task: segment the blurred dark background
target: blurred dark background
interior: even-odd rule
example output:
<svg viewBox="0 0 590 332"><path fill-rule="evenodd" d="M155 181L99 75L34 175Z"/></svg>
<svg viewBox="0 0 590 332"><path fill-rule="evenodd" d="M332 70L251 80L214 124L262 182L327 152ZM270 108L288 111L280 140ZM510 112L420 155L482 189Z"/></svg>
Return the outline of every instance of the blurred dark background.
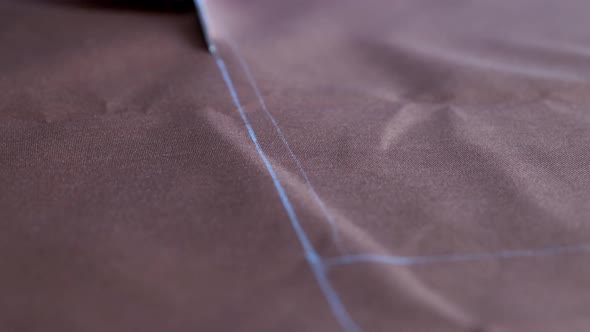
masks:
<svg viewBox="0 0 590 332"><path fill-rule="evenodd" d="M38 2L55 3L74 6L96 8L132 10L151 11L185 12L194 9L194 2L191 0L28 0L32 2Z"/></svg>

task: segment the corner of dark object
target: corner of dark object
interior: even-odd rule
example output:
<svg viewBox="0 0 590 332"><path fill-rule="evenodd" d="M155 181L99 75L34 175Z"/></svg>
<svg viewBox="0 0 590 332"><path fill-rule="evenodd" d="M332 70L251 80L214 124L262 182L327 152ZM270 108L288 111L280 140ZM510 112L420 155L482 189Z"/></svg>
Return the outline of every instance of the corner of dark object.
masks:
<svg viewBox="0 0 590 332"><path fill-rule="evenodd" d="M125 10L140 11L181 13L193 10L194 6L192 0L27 0L33 2L42 2L82 8L110 10Z"/></svg>
<svg viewBox="0 0 590 332"><path fill-rule="evenodd" d="M22 0L31 2L56 4L64 6L86 9L99 10L119 10L128 11L151 12L174 13L186 14L192 11L195 13L195 19L190 28L190 37L192 41L196 41L195 46L200 51L208 53L208 44L198 15L193 0Z"/></svg>

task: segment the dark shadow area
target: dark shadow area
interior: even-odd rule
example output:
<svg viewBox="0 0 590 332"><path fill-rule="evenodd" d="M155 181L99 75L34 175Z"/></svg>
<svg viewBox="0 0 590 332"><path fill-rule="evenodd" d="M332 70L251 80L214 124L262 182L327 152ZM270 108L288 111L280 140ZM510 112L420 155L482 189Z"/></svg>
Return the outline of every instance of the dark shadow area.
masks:
<svg viewBox="0 0 590 332"><path fill-rule="evenodd" d="M194 4L192 0L28 0L31 2L55 4L82 8L112 10L124 10L139 11L179 13L187 12L194 9Z"/></svg>
<svg viewBox="0 0 590 332"><path fill-rule="evenodd" d="M178 14L186 18L186 15L192 15L194 18L190 24L183 24L181 33L185 34L189 40L197 46L199 50L207 51L207 40L203 31L201 23L197 14L193 0L22 0L32 3L54 5L87 10L110 11L121 11L156 14Z"/></svg>

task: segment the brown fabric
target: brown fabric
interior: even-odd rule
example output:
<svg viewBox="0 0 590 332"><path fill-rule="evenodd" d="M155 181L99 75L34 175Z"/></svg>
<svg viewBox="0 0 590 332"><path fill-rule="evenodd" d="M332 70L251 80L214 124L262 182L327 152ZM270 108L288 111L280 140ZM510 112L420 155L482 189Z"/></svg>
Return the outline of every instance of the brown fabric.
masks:
<svg viewBox="0 0 590 332"><path fill-rule="evenodd" d="M6 331L419 331L578 332L590 330L590 67L589 2L584 0L494 0L472 1L406 0L331 1L209 0L209 21L217 50L213 55L199 47L194 12L176 12L175 7L94 1L0 0L0 330Z"/></svg>

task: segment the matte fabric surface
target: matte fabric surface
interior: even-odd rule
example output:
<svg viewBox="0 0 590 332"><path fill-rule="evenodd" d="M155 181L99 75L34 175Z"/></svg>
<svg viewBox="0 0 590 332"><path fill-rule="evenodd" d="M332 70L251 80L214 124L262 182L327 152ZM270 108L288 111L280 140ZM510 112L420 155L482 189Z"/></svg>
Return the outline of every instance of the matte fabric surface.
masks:
<svg viewBox="0 0 590 332"><path fill-rule="evenodd" d="M175 12L171 6L141 5L112 1L0 0L0 331L401 331L579 332L590 330L590 149L590 2L583 0L389 0L337 1L217 0L206 3L214 47L209 54L199 45L195 12Z"/></svg>

